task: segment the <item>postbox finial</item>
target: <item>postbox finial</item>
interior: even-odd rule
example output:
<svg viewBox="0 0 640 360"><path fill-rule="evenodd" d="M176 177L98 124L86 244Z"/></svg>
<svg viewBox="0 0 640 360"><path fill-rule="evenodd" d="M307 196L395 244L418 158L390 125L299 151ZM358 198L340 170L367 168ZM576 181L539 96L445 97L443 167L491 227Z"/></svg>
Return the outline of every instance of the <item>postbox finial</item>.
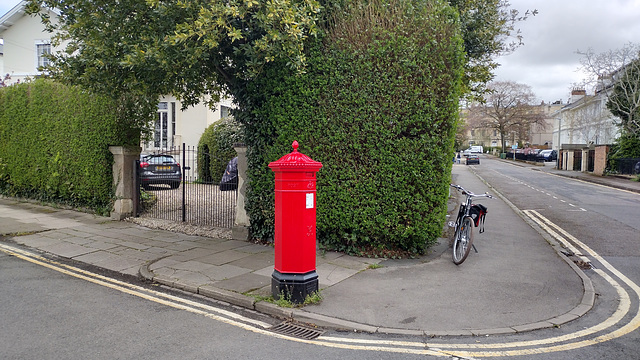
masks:
<svg viewBox="0 0 640 360"><path fill-rule="evenodd" d="M292 144L292 146L294 150L294 152L297 152L297 150L299 146L298 142L295 139Z"/></svg>

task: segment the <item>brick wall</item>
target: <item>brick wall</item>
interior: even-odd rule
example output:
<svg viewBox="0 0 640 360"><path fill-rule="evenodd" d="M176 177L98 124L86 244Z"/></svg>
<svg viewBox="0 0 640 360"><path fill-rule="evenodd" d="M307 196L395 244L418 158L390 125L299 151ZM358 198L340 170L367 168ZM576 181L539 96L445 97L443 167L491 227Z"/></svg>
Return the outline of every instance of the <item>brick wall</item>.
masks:
<svg viewBox="0 0 640 360"><path fill-rule="evenodd" d="M607 162L607 155L610 149L610 145L600 145L595 147L594 174L602 176L604 174Z"/></svg>

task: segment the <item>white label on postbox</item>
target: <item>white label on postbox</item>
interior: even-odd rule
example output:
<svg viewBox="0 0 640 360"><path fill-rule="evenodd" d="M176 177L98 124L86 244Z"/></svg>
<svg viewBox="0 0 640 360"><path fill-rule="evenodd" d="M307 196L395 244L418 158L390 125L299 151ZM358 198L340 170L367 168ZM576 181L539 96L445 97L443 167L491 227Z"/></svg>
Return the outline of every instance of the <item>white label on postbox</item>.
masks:
<svg viewBox="0 0 640 360"><path fill-rule="evenodd" d="M306 193L306 208L309 209L313 209L314 207L314 194L312 193Z"/></svg>

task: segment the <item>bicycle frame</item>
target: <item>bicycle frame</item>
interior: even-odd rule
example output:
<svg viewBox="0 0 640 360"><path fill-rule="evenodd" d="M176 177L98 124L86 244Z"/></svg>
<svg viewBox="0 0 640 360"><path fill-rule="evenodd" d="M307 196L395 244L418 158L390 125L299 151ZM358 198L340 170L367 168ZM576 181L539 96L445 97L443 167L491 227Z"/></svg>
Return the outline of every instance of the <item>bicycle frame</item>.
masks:
<svg viewBox="0 0 640 360"><path fill-rule="evenodd" d="M471 247L477 253L477 249L473 243L473 220L470 213L473 198L480 197L494 198L487 193L479 195L468 191L462 187L458 185L451 184L450 186L462 192L465 197L465 201L461 203L456 220L454 224L453 257L453 261L457 266L466 260Z"/></svg>

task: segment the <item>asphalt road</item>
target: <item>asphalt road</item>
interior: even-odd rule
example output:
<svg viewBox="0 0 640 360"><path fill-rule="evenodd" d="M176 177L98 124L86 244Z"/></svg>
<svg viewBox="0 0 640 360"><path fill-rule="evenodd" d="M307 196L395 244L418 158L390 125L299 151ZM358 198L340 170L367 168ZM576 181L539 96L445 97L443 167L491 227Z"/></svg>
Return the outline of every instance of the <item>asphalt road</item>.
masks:
<svg viewBox="0 0 640 360"><path fill-rule="evenodd" d="M0 325L0 359L172 359L299 359L304 358L345 359L425 359L420 355L408 355L399 353L321 346L280 338L269 332L257 331L263 327L255 324L275 325L280 322L255 314L243 314L243 310L191 296L184 295L187 303L160 296L152 289L148 291L125 287L129 291L123 292L119 287L98 284L0 252ZM42 262L46 265L57 269L60 265Z"/></svg>
<svg viewBox="0 0 640 360"><path fill-rule="evenodd" d="M468 359L477 358L500 359L638 359L640 352L640 304L637 284L640 284L640 253L638 225L634 220L640 209L640 195L550 175L496 160L482 158L481 165L468 167L485 180L526 216L537 214L536 219L545 219L581 242L592 251L587 255L597 268L585 271L592 281L597 294L594 308L584 316L561 327L513 335L483 337L431 338L328 332L317 339L309 341L286 339L265 330L279 321L237 308L191 296L171 297L157 287L148 288L136 283L129 285L121 279L111 280L65 268L58 264L42 260L34 262L0 251L0 359L33 359L50 358L73 359L248 359L267 358L288 359L311 358L340 359ZM488 213L488 225L496 214Z"/></svg>

